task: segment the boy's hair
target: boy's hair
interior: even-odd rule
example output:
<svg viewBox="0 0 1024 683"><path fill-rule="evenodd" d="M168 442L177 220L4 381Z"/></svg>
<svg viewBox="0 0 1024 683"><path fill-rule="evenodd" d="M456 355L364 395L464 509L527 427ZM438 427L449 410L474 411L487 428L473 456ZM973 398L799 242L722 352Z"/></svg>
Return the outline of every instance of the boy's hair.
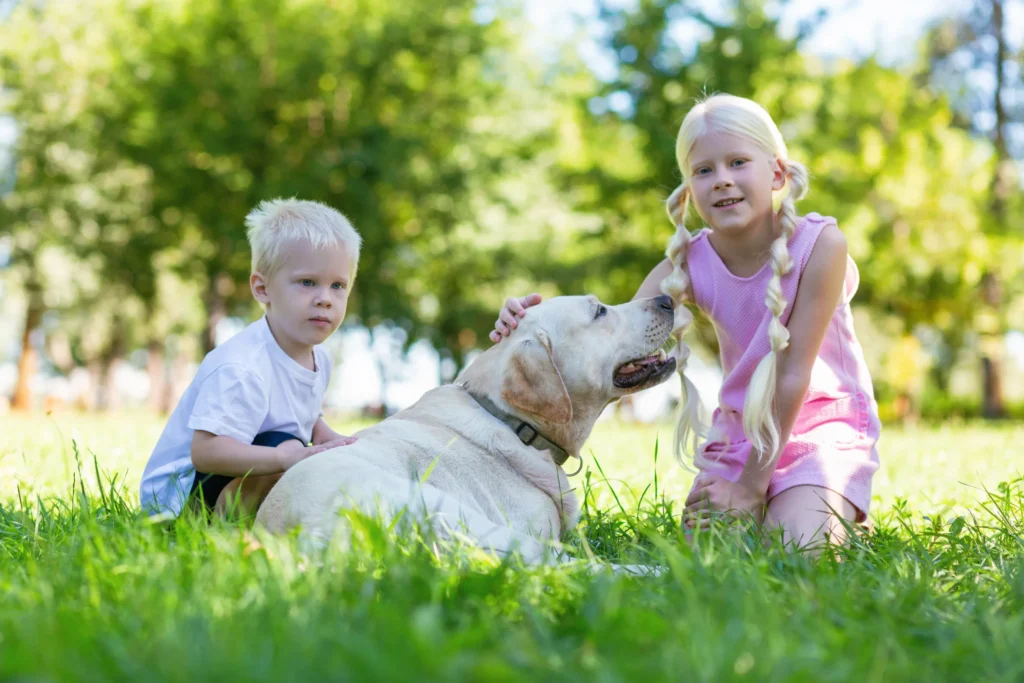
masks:
<svg viewBox="0 0 1024 683"><path fill-rule="evenodd" d="M318 202L292 198L263 201L246 216L245 223L252 254L252 271L260 273L269 278L281 267L282 247L290 242L304 240L310 243L315 250L335 245L342 247L351 259L351 281L355 279L360 255L361 237L346 217L336 210Z"/></svg>
<svg viewBox="0 0 1024 683"><path fill-rule="evenodd" d="M685 262L691 238L684 222L690 199L688 169L690 152L698 138L709 131L729 134L749 140L782 163L787 178L784 187L773 194L773 209L777 211L782 233L771 245L771 265L774 273L767 286L766 305L772 313L769 335L771 349L758 365L748 386L743 411L744 432L762 462L772 463L779 455L781 436L774 410L777 355L789 345L789 333L780 319L788 303L783 299L781 278L794 267L786 245L798 226L795 202L805 196L808 185L808 170L801 164L789 159L786 145L778 128L765 108L749 99L718 93L705 99L688 112L679 129L676 144L676 158L684 179L667 200L668 213L676 228L666 253L673 265L673 272L662 282L662 289L676 300L676 318L673 334L678 341L678 365L683 384L683 409L677 429L675 448L678 459L684 452L696 456L704 429L700 419L698 399L692 384L683 373L689 351L680 339L693 318L681 303L690 284Z"/></svg>

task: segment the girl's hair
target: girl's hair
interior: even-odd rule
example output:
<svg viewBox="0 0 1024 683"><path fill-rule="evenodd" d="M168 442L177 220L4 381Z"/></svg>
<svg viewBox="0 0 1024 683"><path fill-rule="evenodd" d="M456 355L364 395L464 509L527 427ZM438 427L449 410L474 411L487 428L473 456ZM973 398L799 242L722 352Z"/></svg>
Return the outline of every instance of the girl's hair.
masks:
<svg viewBox="0 0 1024 683"><path fill-rule="evenodd" d="M807 193L808 171L802 164L789 160L787 148L778 128L765 109L751 100L719 93L700 102L685 116L677 135L676 156L683 180L667 199L667 211L676 229L666 253L673 266L672 273L662 282L662 290L677 302L673 333L679 349L683 349L682 336L692 322L692 316L683 304L689 283L686 260L691 237L685 223L690 197L687 175L689 155L697 139L710 131L736 136L750 141L781 162L786 176L785 186L773 194L773 208L776 212L783 232L771 245L771 262L773 274L767 286L766 305L773 315L769 328L770 351L757 366L747 390L743 412L743 430L764 465L772 463L779 456L781 436L774 409L776 379L777 355L789 345L789 333L780 319L788 303L783 297L781 278L794 266L786 245L798 227L795 203ZM677 352L678 369L683 385L683 408L676 431L675 452L682 463L684 453L696 459L704 429L699 419L699 402L691 382L684 374L689 349Z"/></svg>
<svg viewBox="0 0 1024 683"><path fill-rule="evenodd" d="M318 202L293 199L264 200L246 216L245 223L252 253L252 271L261 273L269 279L282 265L283 247L290 242L306 240L315 250L338 245L345 251L351 260L351 281L355 280L360 253L361 238L347 218L336 210Z"/></svg>

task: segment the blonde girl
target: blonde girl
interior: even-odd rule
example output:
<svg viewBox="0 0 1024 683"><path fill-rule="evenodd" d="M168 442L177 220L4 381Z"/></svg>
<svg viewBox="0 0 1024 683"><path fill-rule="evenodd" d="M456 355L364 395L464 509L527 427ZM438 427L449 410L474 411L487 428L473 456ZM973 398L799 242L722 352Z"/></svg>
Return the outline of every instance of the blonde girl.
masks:
<svg viewBox="0 0 1024 683"><path fill-rule="evenodd" d="M667 199L667 210L675 229L664 260L649 273L634 298L668 294L676 300L675 357L683 385L683 408L676 436L677 457L690 456L699 471L685 504L684 520L690 527L706 524L705 510L750 514L765 525L781 529L786 542L817 549L826 538L835 543L845 540L846 524L865 521L871 499L871 479L878 466L877 442L881 428L871 380L853 326L850 303L859 283L858 272L835 220L813 213L800 217L794 205L808 190L808 172L802 164L790 159L783 137L765 109L749 99L720 94L700 102L686 116L677 134L676 157L683 180ZM718 405L707 428L700 421L696 391L685 374L688 349L681 340L693 317L683 303L693 305L712 321L718 338L724 378ZM506 302L491 337L494 342L509 334L528 307L541 301L536 294ZM690 205L706 225L694 235L685 226Z"/></svg>

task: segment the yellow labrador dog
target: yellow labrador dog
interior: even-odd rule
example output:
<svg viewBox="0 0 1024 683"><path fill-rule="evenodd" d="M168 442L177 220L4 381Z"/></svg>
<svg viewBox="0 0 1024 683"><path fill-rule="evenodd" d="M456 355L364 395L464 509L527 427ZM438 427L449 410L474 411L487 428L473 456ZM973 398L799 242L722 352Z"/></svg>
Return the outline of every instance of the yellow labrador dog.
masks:
<svg viewBox="0 0 1024 683"><path fill-rule="evenodd" d="M350 508L383 517L385 524L399 516L427 523L442 537L458 536L499 555L518 550L527 562L536 563L552 557L553 542L578 522L579 506L562 466L578 454L603 409L614 399L660 383L673 374L676 362L661 350L673 326L673 301L666 295L607 307L593 297L557 297L532 308L506 340L482 353L450 384L428 391L416 404L359 433L355 444L314 455L290 468L270 492L258 512L257 521L276 534L300 527L300 538L316 547L336 539L344 543L348 524L339 511Z"/></svg>

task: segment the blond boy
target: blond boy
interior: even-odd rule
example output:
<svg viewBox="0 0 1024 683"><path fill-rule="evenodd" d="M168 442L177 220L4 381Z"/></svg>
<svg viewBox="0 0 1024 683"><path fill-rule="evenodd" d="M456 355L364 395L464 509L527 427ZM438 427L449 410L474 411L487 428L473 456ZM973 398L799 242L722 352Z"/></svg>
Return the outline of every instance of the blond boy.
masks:
<svg viewBox="0 0 1024 683"><path fill-rule="evenodd" d="M253 513L285 470L310 455L355 441L333 431L323 419L322 405L332 366L322 344L342 323L357 269L361 238L343 214L316 202L279 199L262 203L245 218L252 255L251 292L265 309L265 315L208 354L173 412L145 468L140 489L141 506L147 513L177 516L190 501L222 514L236 503L241 512Z"/></svg>

